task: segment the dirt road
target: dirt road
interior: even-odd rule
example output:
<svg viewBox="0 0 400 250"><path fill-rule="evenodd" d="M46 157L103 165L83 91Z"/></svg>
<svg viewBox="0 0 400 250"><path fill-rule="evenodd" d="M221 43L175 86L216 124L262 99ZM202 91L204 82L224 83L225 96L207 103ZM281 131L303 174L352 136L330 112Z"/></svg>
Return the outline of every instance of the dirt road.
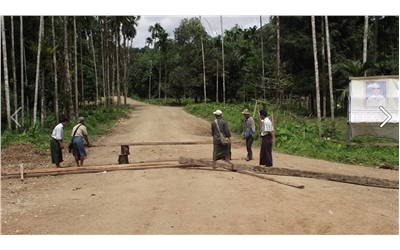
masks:
<svg viewBox="0 0 400 250"><path fill-rule="evenodd" d="M18 179L2 179L1 233L9 235L19 234L52 235L219 235L366 235L399 234L399 190L370 187L306 178L276 176L275 179L304 185L306 189L299 189L237 173L223 170L187 169L157 169L153 170L134 170L26 178L23 183ZM121 120L108 135L98 139L94 144L103 145L114 145L120 143L209 141L211 144L191 145L130 146L129 162L166 161L177 161L180 156L204 159L212 159L212 148L209 122L188 114L182 108L153 106L129 100L133 108L130 118ZM273 152L274 165L281 167L374 177L398 180L400 175L395 171L347 165L281 154ZM120 146L104 146L89 148L85 166L117 164ZM259 148L255 148L255 161L244 162L246 152L244 144L234 144L232 151L233 163L257 165ZM62 166L75 166L70 156ZM2 164L7 164L8 158L3 155ZM45 162L50 163L50 157L46 155ZM41 167L54 167L46 165Z"/></svg>

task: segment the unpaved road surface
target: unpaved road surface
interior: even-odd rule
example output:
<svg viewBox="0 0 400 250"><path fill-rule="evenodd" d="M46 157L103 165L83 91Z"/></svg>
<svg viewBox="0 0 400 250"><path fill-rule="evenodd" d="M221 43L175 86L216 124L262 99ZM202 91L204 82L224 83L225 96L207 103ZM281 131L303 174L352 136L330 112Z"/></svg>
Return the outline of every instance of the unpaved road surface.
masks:
<svg viewBox="0 0 400 250"><path fill-rule="evenodd" d="M95 235L237 235L399 235L399 190L369 187L308 178L272 176L274 179L304 185L305 189L298 189L273 182L225 170L165 168L161 169L132 170L24 178L23 182L17 178L2 179L1 220L1 233L9 235ZM133 111L129 118L121 120L107 135L92 142L103 147L89 147L85 167L117 164L120 147L115 144L142 142L168 142L209 141L210 144L130 146L129 163L156 161L177 161L180 156L212 160L212 148L209 122L188 114L179 107L167 107L147 105L129 99ZM341 164L281 154L273 152L274 165L279 167L373 177L399 180L399 171L386 170ZM232 151L233 163L257 165L259 148L254 147L255 161L246 162L242 159L247 155L244 144L234 143ZM48 154L40 155L41 162L33 162L38 153L23 160L24 153L17 156L31 168L53 168ZM2 154L2 171L14 166L10 155ZM74 167L74 160L64 151L66 161L62 163L62 167ZM87 123L91 122L87 116Z"/></svg>

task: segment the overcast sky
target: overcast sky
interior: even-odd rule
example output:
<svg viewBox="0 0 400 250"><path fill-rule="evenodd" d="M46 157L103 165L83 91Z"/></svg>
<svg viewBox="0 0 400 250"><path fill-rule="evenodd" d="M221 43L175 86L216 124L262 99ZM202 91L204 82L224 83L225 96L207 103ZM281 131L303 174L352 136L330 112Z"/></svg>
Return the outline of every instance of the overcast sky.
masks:
<svg viewBox="0 0 400 250"><path fill-rule="evenodd" d="M158 22L167 32L171 38L174 38L174 30L179 27L181 21L185 18L189 19L193 17L198 17L200 16L167 15L145 15L141 17L137 30L137 34L134 40L134 47L142 47L146 46L146 38L150 36L150 32L148 32L149 25L153 25ZM236 23L243 28L246 28L255 26L260 27L260 15L242 16L227 15L222 17L223 29L228 30L235 26ZM214 15L205 15L201 17L202 23L208 33L213 36L221 34L221 29L220 16ZM262 23L264 24L268 22L270 16L262 16Z"/></svg>

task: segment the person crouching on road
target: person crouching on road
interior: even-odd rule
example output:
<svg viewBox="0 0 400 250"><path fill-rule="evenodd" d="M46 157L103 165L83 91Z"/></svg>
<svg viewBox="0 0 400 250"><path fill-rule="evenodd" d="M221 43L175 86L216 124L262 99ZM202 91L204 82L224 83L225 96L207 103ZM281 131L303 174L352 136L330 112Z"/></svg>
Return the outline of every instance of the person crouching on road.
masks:
<svg viewBox="0 0 400 250"><path fill-rule="evenodd" d="M87 129L85 125L85 118L83 117L79 117L78 120L78 124L73 127L71 136L73 136L73 156L75 157L75 161L78 167L82 167L84 162L84 160L87 155L85 148L84 141L83 139L85 139L89 148L90 147L92 146L89 141L88 136ZM74 135L75 132L75 137Z"/></svg>

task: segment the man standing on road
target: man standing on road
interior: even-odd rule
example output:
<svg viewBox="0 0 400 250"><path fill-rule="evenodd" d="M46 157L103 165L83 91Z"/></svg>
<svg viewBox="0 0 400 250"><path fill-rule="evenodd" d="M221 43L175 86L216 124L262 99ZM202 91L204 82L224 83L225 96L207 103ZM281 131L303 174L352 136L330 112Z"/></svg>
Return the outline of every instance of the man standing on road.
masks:
<svg viewBox="0 0 400 250"><path fill-rule="evenodd" d="M75 161L78 167L82 167L84 162L84 160L87 155L85 148L83 139L85 139L89 148L90 147L92 146L89 141L88 136L87 129L85 125L85 118L83 117L79 117L78 120L78 124L73 127L71 136L73 136L73 156L75 157ZM75 132L75 137L74 135Z"/></svg>
<svg viewBox="0 0 400 250"><path fill-rule="evenodd" d="M253 159L252 148L252 144L254 139L255 127L254 119L250 116L248 109L245 109L242 113L244 117L243 130L243 139L245 139L246 144L247 156L245 160L248 161Z"/></svg>
<svg viewBox="0 0 400 250"><path fill-rule="evenodd" d="M268 167L272 167L273 165L272 152L272 147L274 140L275 134L273 125L271 121L267 116L267 111L263 110L260 110L259 113L261 137L261 145L260 154L259 165L261 166Z"/></svg>
<svg viewBox="0 0 400 250"><path fill-rule="evenodd" d="M216 119L211 123L211 134L213 137L213 162L217 162L216 161L221 159L227 162L229 162L231 158L231 144L226 145L222 145L220 139L220 133L224 134L224 135L229 138L232 136L228 127L228 123L222 118L222 111L220 110L216 110L216 111L212 113L214 114Z"/></svg>
<svg viewBox="0 0 400 250"><path fill-rule="evenodd" d="M64 150L63 140L62 142L63 136L63 128L69 120L64 116L62 116L59 121L59 124L55 126L55 127L52 132L50 144L50 148L51 154L52 163L56 164L56 168L61 168L60 163L63 162L62 151L63 148Z"/></svg>

